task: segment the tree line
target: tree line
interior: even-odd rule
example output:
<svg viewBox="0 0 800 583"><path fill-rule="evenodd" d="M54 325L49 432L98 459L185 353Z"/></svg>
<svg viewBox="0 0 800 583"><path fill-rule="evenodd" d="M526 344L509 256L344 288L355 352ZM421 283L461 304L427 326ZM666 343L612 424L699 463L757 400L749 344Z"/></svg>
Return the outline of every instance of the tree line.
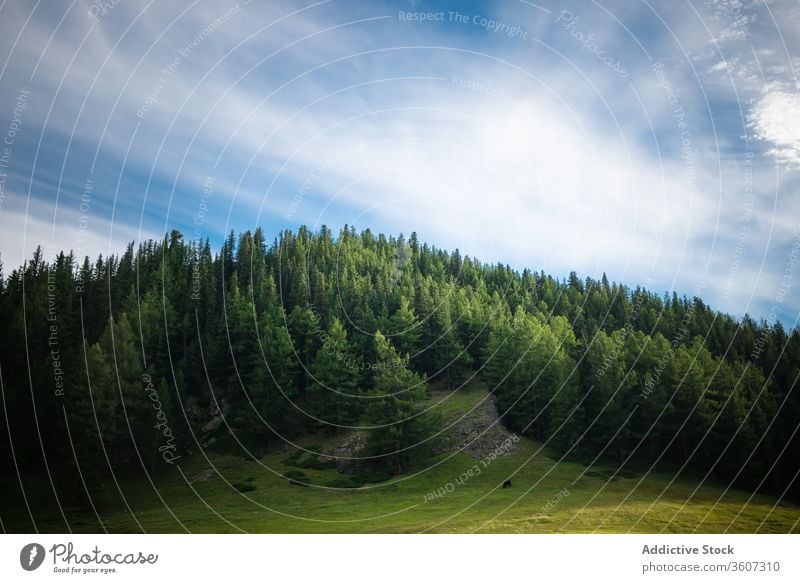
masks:
<svg viewBox="0 0 800 583"><path fill-rule="evenodd" d="M281 232L269 242L262 229L229 235L216 253L207 241L186 240L175 230L161 240L129 245L123 254L81 260L64 251L48 262L40 249L21 267L0 278L0 325L4 340L0 366L4 415L0 419L0 456L5 467L40 476L46 468L61 491L81 491L107 479L109 471L156 473L208 445L201 442L202 427L214 416L222 423L211 446L255 457L307 433L365 431L368 455L394 472L404 472L430 445L440 424L426 397L429 382L453 391L476 375L492 389L504 424L572 458L671 464L739 486L798 497L800 402L794 387L800 372L800 334L773 323L738 320L710 308L700 299L667 295L571 274L564 280L539 272L484 262L418 242L416 234L395 237L344 227L336 236L325 227Z"/></svg>

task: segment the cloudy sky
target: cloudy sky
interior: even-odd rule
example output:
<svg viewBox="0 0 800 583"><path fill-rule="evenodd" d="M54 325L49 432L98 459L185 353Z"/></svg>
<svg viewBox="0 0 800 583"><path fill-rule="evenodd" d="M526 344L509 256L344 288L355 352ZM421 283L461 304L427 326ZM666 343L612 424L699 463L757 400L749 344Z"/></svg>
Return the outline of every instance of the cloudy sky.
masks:
<svg viewBox="0 0 800 583"><path fill-rule="evenodd" d="M794 325L799 312L800 246L800 5L797 1L595 2L487 2L229 1L161 2L138 0L57 1L5 0L0 6L0 252L6 274L40 245L49 250L74 248L80 255L120 251L128 240L153 237L177 227L187 236L219 242L227 231L263 226L271 236L281 229L326 224L336 232L344 223L393 234L417 231L420 239L487 260L565 275L571 270L686 295L700 294L715 306L739 317L745 313Z"/></svg>

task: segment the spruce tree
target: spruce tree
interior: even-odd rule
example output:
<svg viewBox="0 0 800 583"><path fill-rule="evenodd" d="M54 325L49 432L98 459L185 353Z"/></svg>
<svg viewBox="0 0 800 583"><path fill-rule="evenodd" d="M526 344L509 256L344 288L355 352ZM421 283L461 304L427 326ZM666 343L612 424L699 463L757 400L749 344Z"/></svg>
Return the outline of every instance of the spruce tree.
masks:
<svg viewBox="0 0 800 583"><path fill-rule="evenodd" d="M322 343L315 356L311 366L313 381L309 388L308 407L313 416L335 426L353 424L357 422L363 409L363 400L359 398L361 391L361 370L362 362L356 356L347 340L346 331L340 320L333 318Z"/></svg>
<svg viewBox="0 0 800 583"><path fill-rule="evenodd" d="M425 412L426 389L426 378L408 369L405 363L390 342L378 331L375 336L375 349L378 356L375 386L371 394L373 398L367 408L366 421L376 427L369 431L368 450L372 455L377 456L396 473L401 473L406 470L413 459L423 454L428 448L426 441L436 429L439 420L432 414Z"/></svg>

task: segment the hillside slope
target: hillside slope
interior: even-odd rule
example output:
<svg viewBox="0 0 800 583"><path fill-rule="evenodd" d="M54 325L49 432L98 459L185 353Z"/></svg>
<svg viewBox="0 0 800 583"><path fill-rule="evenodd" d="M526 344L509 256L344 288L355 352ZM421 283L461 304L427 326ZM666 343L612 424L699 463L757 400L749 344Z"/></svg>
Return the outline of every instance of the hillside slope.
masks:
<svg viewBox="0 0 800 583"><path fill-rule="evenodd" d="M562 461L539 442L522 437L508 448L502 446L514 435L497 426L489 392L478 382L454 392L432 390L431 403L438 402L444 414L445 431L438 436L438 454L418 464L411 472L380 483L355 487L322 456L319 464L306 461L348 438L344 435L310 438L299 443L305 450L278 448L257 461L235 456L195 452L170 473L156 478L157 491L142 480L120 482L131 512L108 484L106 498L95 501L103 527L91 508L64 508L71 528L76 532L138 532L311 532L334 533L447 532L541 533L564 532L737 532L799 532L800 508L772 498L724 488L668 473ZM14 504L14 496L5 496L2 511L3 524L8 531L33 530L22 504ZM64 531L65 525L56 508L34 508L39 531ZM310 486L295 485L286 477L301 476ZM6 475L3 492L18 492ZM509 489L500 488L505 479L513 481Z"/></svg>

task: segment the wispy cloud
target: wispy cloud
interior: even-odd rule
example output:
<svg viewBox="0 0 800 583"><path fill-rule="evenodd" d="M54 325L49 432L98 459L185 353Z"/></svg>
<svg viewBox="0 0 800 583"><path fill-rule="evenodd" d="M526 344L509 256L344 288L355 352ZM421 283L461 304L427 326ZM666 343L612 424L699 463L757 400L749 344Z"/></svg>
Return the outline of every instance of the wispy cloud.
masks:
<svg viewBox="0 0 800 583"><path fill-rule="evenodd" d="M303 223L352 224L395 232L417 230L422 238L484 258L565 274L570 268L636 283L652 277L658 289L690 292L702 280L710 300L736 313L763 313L774 292L769 274L780 270L780 251L793 236L798 154L797 94L793 79L800 33L782 25L795 9L790 3L698 2L689 16L684 8L624 5L613 11L590 5L567 7L577 20L570 30L557 21L559 12L520 4L475 3L456 8L464 18L450 19L448 3L200 2L190 4L122 2L93 20L89 1L47 10L9 1L0 11L0 49L9 62L0 75L0 104L9 121L20 89L30 90L30 101L8 170L8 187L0 213L4 234L0 246L7 269L40 238L68 247L74 237L84 183L93 180L91 253L122 246L124 239L180 227L192 235L220 240L226 230L263 225L272 230ZM526 30L527 38L507 38L480 24L482 18ZM443 12L441 21L400 22L399 10ZM9 234L28 224L25 245ZM604 62L608 57L626 69L623 78ZM203 183L213 182L213 198L203 197Z"/></svg>

